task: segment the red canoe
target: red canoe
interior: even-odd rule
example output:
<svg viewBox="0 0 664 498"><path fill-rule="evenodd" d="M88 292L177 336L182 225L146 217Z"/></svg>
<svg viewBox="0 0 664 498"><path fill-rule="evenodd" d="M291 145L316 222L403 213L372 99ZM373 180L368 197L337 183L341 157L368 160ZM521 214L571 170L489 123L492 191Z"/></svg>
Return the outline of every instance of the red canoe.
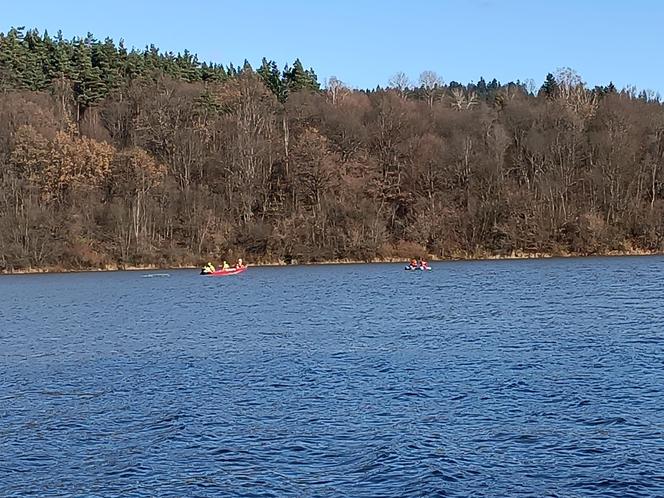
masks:
<svg viewBox="0 0 664 498"><path fill-rule="evenodd" d="M212 276L224 276L235 275L246 271L247 267L248 266L244 266L239 268L230 268L225 270L223 269L219 269L214 272L210 273L201 273L201 275Z"/></svg>

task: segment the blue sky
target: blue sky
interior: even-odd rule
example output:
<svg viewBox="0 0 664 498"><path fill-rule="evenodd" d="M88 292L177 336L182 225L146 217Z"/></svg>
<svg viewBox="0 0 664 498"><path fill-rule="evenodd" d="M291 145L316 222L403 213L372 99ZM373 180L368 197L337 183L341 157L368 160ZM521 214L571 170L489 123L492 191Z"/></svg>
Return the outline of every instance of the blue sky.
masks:
<svg viewBox="0 0 664 498"><path fill-rule="evenodd" d="M415 81L422 70L435 70L447 81L455 80L463 83L496 77L501 81L534 79L538 87L547 73L564 66L573 67L589 85L613 82L620 87L630 84L664 93L664 65L661 60L664 40L664 1L654 0L454 0L397 1L393 0L288 0L272 1L188 0L116 0L109 2L66 0L44 0L20 1L3 0L0 31L6 32L10 26L34 27L54 33L61 28L65 37L84 36L89 30L98 37L124 38L126 45L140 47L153 43L163 50L176 52L188 49L204 60L240 64L246 59L256 66L264 55L282 65L299 57L306 67L314 67L322 82L332 74L353 87L370 88L385 84L395 72L402 71Z"/></svg>

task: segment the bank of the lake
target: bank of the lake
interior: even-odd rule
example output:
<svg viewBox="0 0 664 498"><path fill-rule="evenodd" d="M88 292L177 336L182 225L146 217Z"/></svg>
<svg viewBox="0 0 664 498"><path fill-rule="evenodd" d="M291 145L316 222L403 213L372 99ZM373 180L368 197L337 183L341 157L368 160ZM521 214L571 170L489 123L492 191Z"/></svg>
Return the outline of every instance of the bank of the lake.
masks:
<svg viewBox="0 0 664 498"><path fill-rule="evenodd" d="M549 259L554 258L618 257L633 256L652 256L663 255L664 252L640 249L632 249L628 250L618 250L595 253L583 253L561 252L556 253L515 251L507 254L501 254L482 252L474 254L464 253L456 253L447 257L428 255L426 259L430 262L511 260ZM102 267L85 266L74 267L52 266L40 268L28 268L0 269L0 275L56 273L135 271L157 270L161 271L187 269L199 269L206 263L202 261L217 261L213 256L208 259L201 259L198 264L190 262L182 264L144 264L140 265L130 264L109 264ZM249 267L268 267L295 266L359 264L408 263L412 256L371 258L365 260L355 259L344 259L313 261L305 261L293 260L289 262L279 259L262 258L255 262L248 260Z"/></svg>

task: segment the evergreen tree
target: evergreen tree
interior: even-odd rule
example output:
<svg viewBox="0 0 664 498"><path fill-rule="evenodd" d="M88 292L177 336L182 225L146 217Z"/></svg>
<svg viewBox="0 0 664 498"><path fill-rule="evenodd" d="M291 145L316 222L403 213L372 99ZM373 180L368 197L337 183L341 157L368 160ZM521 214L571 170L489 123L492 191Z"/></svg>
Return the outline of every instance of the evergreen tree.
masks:
<svg viewBox="0 0 664 498"><path fill-rule="evenodd" d="M51 79L58 79L71 78L72 74L72 70L70 45L63 38L60 30L49 51L49 64L52 70Z"/></svg>
<svg viewBox="0 0 664 498"><path fill-rule="evenodd" d="M494 92L500 89L501 85L499 81L495 78L487 85L487 90L491 92Z"/></svg>
<svg viewBox="0 0 664 498"><path fill-rule="evenodd" d="M201 77L200 75L201 80L206 82L211 81L222 81L226 79L227 75L223 65L218 65L212 63L208 64L204 62L201 66L200 71Z"/></svg>
<svg viewBox="0 0 664 498"><path fill-rule="evenodd" d="M123 72L126 83L139 77L145 74L146 60L143 54L134 49L133 49L127 54Z"/></svg>
<svg viewBox="0 0 664 498"><path fill-rule="evenodd" d="M202 76L199 70L200 65L196 56L191 54L187 49L181 55L179 52L175 59L175 62L178 69L179 78L189 81L195 81L201 79Z"/></svg>
<svg viewBox="0 0 664 498"><path fill-rule="evenodd" d="M294 92L303 90L316 91L320 91L320 85L317 80L317 77L313 69L305 70L300 60L296 59L293 64L292 68L286 66L283 73L283 78L286 85L290 92Z"/></svg>
<svg viewBox="0 0 664 498"><path fill-rule="evenodd" d="M249 60L245 59L241 70L238 72L241 74L249 74L253 73L253 69L251 65L248 61Z"/></svg>
<svg viewBox="0 0 664 498"><path fill-rule="evenodd" d="M276 62L267 60L267 59L263 57L261 66L257 71L257 73L261 78L267 87L277 98L282 103L287 99L287 89L278 69Z"/></svg>
<svg viewBox="0 0 664 498"><path fill-rule="evenodd" d="M479 99L486 100L488 96L488 95L486 82L483 77L480 77L480 78L476 86L476 92Z"/></svg>
<svg viewBox="0 0 664 498"><path fill-rule="evenodd" d="M0 76L3 88L23 88L23 75L25 63L25 54L22 43L23 39L23 27L12 28L8 31L7 35L2 37L0 45Z"/></svg>
<svg viewBox="0 0 664 498"><path fill-rule="evenodd" d="M43 88L44 78L43 69L40 62L41 54L40 40L37 34L29 29L24 36L21 49L21 88L38 91Z"/></svg>
<svg viewBox="0 0 664 498"><path fill-rule="evenodd" d="M453 80L452 82L451 80L448 86L449 90L462 89L464 89L464 85L463 85L460 83Z"/></svg>
<svg viewBox="0 0 664 498"><path fill-rule="evenodd" d="M146 46L142 54L144 71L151 72L160 70L165 70L167 63L159 59L164 59L167 57L167 53L160 57L159 51L152 43L150 46Z"/></svg>
<svg viewBox="0 0 664 498"><path fill-rule="evenodd" d="M121 73L119 52L112 39L106 38L103 44L95 43L91 48L92 66L97 68L101 76L103 89L103 94L106 95L114 91L120 87L121 83Z"/></svg>
<svg viewBox="0 0 664 498"><path fill-rule="evenodd" d="M78 116L80 118L81 111L98 102L105 96L105 87L100 68L93 65L92 54L92 47L93 41L90 34L85 40L77 42L74 48L73 58L78 70L74 82L74 88L76 101L79 105Z"/></svg>
<svg viewBox="0 0 664 498"><path fill-rule="evenodd" d="M545 81L539 91L539 95L543 95L550 99L555 97L557 93L558 89L558 84L553 74L549 72L546 77Z"/></svg>

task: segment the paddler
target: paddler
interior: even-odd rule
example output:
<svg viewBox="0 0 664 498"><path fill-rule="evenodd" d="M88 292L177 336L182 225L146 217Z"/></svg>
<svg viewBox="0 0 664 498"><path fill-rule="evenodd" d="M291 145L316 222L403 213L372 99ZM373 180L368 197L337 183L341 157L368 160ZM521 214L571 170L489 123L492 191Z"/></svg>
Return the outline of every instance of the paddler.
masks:
<svg viewBox="0 0 664 498"><path fill-rule="evenodd" d="M213 273L215 270L214 264L213 266L211 262L208 262L204 269L207 273Z"/></svg>
<svg viewBox="0 0 664 498"><path fill-rule="evenodd" d="M242 258L239 258L236 265L236 269L237 267L238 269L243 267L243 262Z"/></svg>
<svg viewBox="0 0 664 498"><path fill-rule="evenodd" d="M223 268L224 270L228 270L230 267L230 266L225 259L223 262Z"/></svg>

